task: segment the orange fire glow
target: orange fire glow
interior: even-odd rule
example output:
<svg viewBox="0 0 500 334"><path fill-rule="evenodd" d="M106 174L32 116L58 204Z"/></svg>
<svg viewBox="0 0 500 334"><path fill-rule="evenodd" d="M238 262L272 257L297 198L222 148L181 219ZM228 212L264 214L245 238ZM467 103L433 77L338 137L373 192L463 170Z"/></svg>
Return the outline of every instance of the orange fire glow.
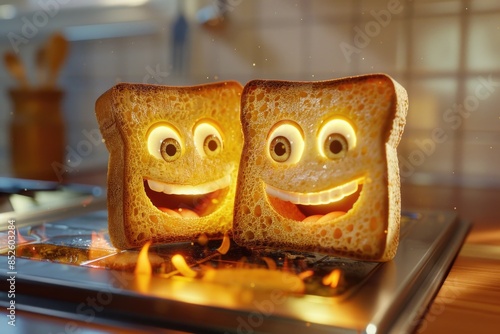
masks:
<svg viewBox="0 0 500 334"><path fill-rule="evenodd" d="M17 240L16 240L18 244L26 243L27 241L21 234L18 228L17 231Z"/></svg>
<svg viewBox="0 0 500 334"><path fill-rule="evenodd" d="M91 242L89 250L89 260L96 259L100 257L101 257L107 253L106 251L109 250L114 250L114 249L107 241L104 236L104 232L98 232L92 231L91 238Z"/></svg>
<svg viewBox="0 0 500 334"><path fill-rule="evenodd" d="M207 245L208 241L209 241L208 236L204 233L203 233L198 237L197 241L199 245L203 246Z"/></svg>
<svg viewBox="0 0 500 334"><path fill-rule="evenodd" d="M291 271L291 266L290 266L288 257L285 257L283 263L283 271Z"/></svg>
<svg viewBox="0 0 500 334"><path fill-rule="evenodd" d="M152 273L152 267L149 258L148 253L151 242L147 242L142 248L139 253L136 266L134 271L136 283L137 287L139 291L145 293L148 291Z"/></svg>
<svg viewBox="0 0 500 334"><path fill-rule="evenodd" d="M139 253L136 266L134 272L137 277L137 275L146 276L151 276L152 274L152 268L151 264L149 260L148 253L151 242L147 242L142 248L140 252Z"/></svg>
<svg viewBox="0 0 500 334"><path fill-rule="evenodd" d="M82 207L86 207L92 203L94 199L92 196L87 196L89 197L84 198L81 202Z"/></svg>
<svg viewBox="0 0 500 334"><path fill-rule="evenodd" d="M323 284L329 286L333 288L336 288L338 285L340 281L342 275L342 271L339 269L333 269L331 273L325 276L322 281Z"/></svg>
<svg viewBox="0 0 500 334"><path fill-rule="evenodd" d="M191 269L187 264L183 256L179 254L175 254L171 259L172 263L177 270L184 276L193 278L197 276L197 272Z"/></svg>
<svg viewBox="0 0 500 334"><path fill-rule="evenodd" d="M246 257L244 255L236 264L236 268L244 268L248 267L248 261Z"/></svg>
<svg viewBox="0 0 500 334"><path fill-rule="evenodd" d="M277 269L277 265L275 261L272 259L268 257L262 257L262 260L267 263L266 264L270 270L275 270Z"/></svg>
<svg viewBox="0 0 500 334"><path fill-rule="evenodd" d="M227 233L225 233L223 238L221 246L216 250L221 254L225 254L229 251L230 245L230 240Z"/></svg>
<svg viewBox="0 0 500 334"><path fill-rule="evenodd" d="M314 271L310 270L306 270L306 271L299 273L298 275L300 279L304 280L314 275Z"/></svg>

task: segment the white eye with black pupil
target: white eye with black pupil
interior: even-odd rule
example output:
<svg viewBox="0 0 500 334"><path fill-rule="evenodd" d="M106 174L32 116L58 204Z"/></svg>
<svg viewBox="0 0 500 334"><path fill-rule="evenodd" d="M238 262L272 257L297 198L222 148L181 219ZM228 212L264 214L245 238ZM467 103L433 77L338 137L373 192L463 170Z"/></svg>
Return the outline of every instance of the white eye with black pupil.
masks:
<svg viewBox="0 0 500 334"><path fill-rule="evenodd" d="M350 123L341 119L334 119L327 122L321 129L318 136L318 147L319 151L322 156L333 160L342 158L346 155L348 151L354 149L356 145L356 135L354 130Z"/></svg>
<svg viewBox="0 0 500 334"><path fill-rule="evenodd" d="M223 141L220 132L216 127L216 126L209 123L204 122L197 125L194 130L194 141L196 149L199 155L203 157L212 157L218 155L222 151L223 147Z"/></svg>
<svg viewBox="0 0 500 334"><path fill-rule="evenodd" d="M206 155L209 156L213 156L217 154L221 151L221 143L219 138L213 135L208 135L205 139L203 148Z"/></svg>
<svg viewBox="0 0 500 334"><path fill-rule="evenodd" d="M177 160L181 156L182 152L182 148L180 136L178 132L171 125L163 124L156 127L149 133L147 142L148 148L149 153L155 157L170 162Z"/></svg>
<svg viewBox="0 0 500 334"><path fill-rule="evenodd" d="M290 164L297 163L301 158L304 148L304 141L302 133L298 125L291 122L281 122L274 126L268 137L268 153L271 159L279 163L285 163Z"/></svg>
<svg viewBox="0 0 500 334"><path fill-rule="evenodd" d="M273 159L278 162L284 162L288 160L291 154L291 144L287 138L282 136L278 136L273 139L271 143L270 150L270 154Z"/></svg>
<svg viewBox="0 0 500 334"><path fill-rule="evenodd" d="M168 138L164 140L163 140L161 144L160 151L162 158L166 161L173 161L177 159L180 155L181 153L181 149L180 145L178 141L172 138Z"/></svg>
<svg viewBox="0 0 500 334"><path fill-rule="evenodd" d="M326 156L331 159L336 159L340 158L344 156L348 150L348 144L346 139L340 134L335 133L328 136L324 143L324 152Z"/></svg>

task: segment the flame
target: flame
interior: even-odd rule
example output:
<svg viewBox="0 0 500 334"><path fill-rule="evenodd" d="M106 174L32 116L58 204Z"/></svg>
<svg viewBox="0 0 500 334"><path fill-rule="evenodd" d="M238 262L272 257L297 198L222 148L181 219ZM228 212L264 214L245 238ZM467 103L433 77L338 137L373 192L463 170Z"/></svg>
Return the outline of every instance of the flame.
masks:
<svg viewBox="0 0 500 334"><path fill-rule="evenodd" d="M142 248L140 252L139 253L136 266L134 272L136 276L151 276L152 274L152 268L151 264L149 260L148 253L151 243L149 240Z"/></svg>
<svg viewBox="0 0 500 334"><path fill-rule="evenodd" d="M199 245L203 246L207 245L208 241L208 237L205 233L201 233L203 234L199 234L201 235L199 236L197 241Z"/></svg>
<svg viewBox="0 0 500 334"><path fill-rule="evenodd" d="M300 279L304 280L314 275L314 271L312 270L306 270L306 271L299 273L298 276Z"/></svg>
<svg viewBox="0 0 500 334"><path fill-rule="evenodd" d="M227 233L225 233L223 238L221 246L216 250L219 252L219 253L224 255L225 254L229 251L230 245L230 240Z"/></svg>
<svg viewBox="0 0 500 334"><path fill-rule="evenodd" d="M172 257L171 261L175 268L184 276L193 278L196 277L197 273L188 266L183 256L179 254L177 254Z"/></svg>
<svg viewBox="0 0 500 334"><path fill-rule="evenodd" d="M16 229L17 233L17 241L16 239L17 244L19 244L26 243L27 241L21 234L19 230L20 229Z"/></svg>
<svg viewBox="0 0 500 334"><path fill-rule="evenodd" d="M271 270L276 270L277 266L275 261L272 259L268 257L262 257L262 260L267 263L266 264L270 271Z"/></svg>
<svg viewBox="0 0 500 334"><path fill-rule="evenodd" d="M340 281L342 274L342 272L339 268L332 270L332 272L324 277L323 278L322 282L323 284L328 286L328 285L333 288L336 288L338 285Z"/></svg>
<svg viewBox="0 0 500 334"><path fill-rule="evenodd" d="M149 258L148 253L151 242L147 242L142 248L139 253L136 266L134 271L136 283L137 287L140 292L145 293L148 291L149 284L151 279L152 271L152 267Z"/></svg>

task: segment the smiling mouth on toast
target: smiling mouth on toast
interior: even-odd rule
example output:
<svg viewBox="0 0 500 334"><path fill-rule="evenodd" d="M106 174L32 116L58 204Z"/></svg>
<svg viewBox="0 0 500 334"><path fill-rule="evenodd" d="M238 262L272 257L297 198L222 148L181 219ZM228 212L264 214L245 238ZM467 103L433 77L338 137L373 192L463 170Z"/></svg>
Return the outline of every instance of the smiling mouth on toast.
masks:
<svg viewBox="0 0 500 334"><path fill-rule="evenodd" d="M307 222L319 222L330 221L347 213L357 201L361 195L363 184L363 178L359 178L346 183L332 188L317 192L304 193L287 191L265 184L265 189L269 202L278 213L284 217L298 221Z"/></svg>
<svg viewBox="0 0 500 334"><path fill-rule="evenodd" d="M153 205L163 212L173 217L193 218L204 217L216 211L220 206L228 192L230 183L230 176L227 175L219 179L199 185L183 185L160 182L160 181L149 179L144 179L144 186L146 194L151 201Z"/></svg>

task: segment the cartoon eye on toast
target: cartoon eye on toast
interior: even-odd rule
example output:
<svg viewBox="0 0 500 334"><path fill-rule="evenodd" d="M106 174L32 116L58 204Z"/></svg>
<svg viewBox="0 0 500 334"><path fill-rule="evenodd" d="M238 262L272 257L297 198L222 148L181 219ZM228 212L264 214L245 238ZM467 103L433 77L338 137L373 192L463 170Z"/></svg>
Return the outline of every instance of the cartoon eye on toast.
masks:
<svg viewBox="0 0 500 334"><path fill-rule="evenodd" d="M363 76L318 82L294 82L255 80L248 83L243 90L241 117L244 136L244 146L241 160L234 216L233 235L237 244L249 246L263 246L302 251L312 251L363 260L386 261L395 256L399 238L400 206L400 183L396 149L403 131L407 109L407 94L401 86L384 74Z"/></svg>
<svg viewBox="0 0 500 334"><path fill-rule="evenodd" d="M108 169L108 214L110 239L115 247L123 249L141 246L148 241L155 243L191 241L204 234L211 238L220 237L231 229L236 182L242 145L242 134L239 116L242 86L235 81L187 87L174 87L140 84L118 84L102 95L96 102L96 114L100 129L110 154Z"/></svg>

